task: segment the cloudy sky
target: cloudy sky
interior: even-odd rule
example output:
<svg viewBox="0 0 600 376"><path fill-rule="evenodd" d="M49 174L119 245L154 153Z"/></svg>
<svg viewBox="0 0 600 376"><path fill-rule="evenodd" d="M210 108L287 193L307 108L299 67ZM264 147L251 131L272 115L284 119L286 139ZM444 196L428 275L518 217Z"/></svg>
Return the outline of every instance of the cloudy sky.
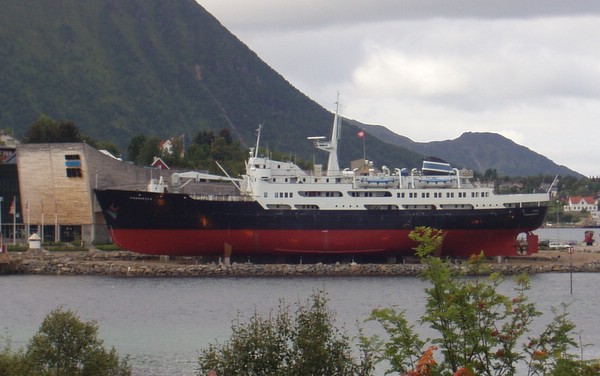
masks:
<svg viewBox="0 0 600 376"><path fill-rule="evenodd" d="M586 176L600 176L600 7L599 0L412 0L196 0L260 57L301 91L326 108L333 111L336 94L340 92L343 116L369 124L383 125L397 133L419 142L455 139L465 132L491 132L498 133Z"/></svg>

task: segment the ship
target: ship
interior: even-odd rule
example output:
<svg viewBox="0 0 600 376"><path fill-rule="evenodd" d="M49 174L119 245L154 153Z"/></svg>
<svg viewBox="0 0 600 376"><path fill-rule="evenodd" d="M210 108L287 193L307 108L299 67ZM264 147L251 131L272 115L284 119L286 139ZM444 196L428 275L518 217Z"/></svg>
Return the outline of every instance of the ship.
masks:
<svg viewBox="0 0 600 376"><path fill-rule="evenodd" d="M415 244L408 235L419 226L442 230L443 242L435 254L448 257L465 257L483 252L487 256L515 256L537 252L538 240L533 231L542 225L549 203L549 192L518 194L497 194L493 186L476 181L471 170L455 168L440 158L424 158L422 168L375 168L373 162L363 159L357 167L340 170L337 152L342 119L336 108L330 140L325 137L307 137L316 147L329 153L326 170L316 164L311 171L305 171L292 161L274 160L259 153L260 126L257 133L256 143L249 151L244 173L241 178L217 177L235 186L234 194L183 193L178 189L186 179L212 179L208 174L173 174L170 185L166 181L154 182L145 190L96 189L95 193L114 243L125 250L152 255L185 256L320 255L384 255L396 257L414 255Z"/></svg>

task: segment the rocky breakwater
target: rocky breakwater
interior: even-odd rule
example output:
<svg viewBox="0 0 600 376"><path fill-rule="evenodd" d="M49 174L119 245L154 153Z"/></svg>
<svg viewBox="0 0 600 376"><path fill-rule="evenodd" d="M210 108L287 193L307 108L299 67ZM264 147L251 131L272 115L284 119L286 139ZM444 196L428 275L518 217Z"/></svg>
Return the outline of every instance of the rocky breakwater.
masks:
<svg viewBox="0 0 600 376"><path fill-rule="evenodd" d="M100 252L50 253L44 251L32 253L26 252L12 256L15 274L115 276L123 277L249 277L306 276L401 275L409 276L418 275L422 269L422 264L371 264L341 263L325 264L321 263L311 264L268 264L234 263L227 265L223 263L198 263L193 260L187 259L161 260L161 258L139 255L126 252Z"/></svg>
<svg viewBox="0 0 600 376"><path fill-rule="evenodd" d="M58 253L42 251L11 254L11 272L19 274L109 276L124 277L268 277L291 276L417 276L422 270L423 266L417 263L381 264L359 264L355 263L273 264L234 263L230 265L213 262L208 263L188 258L169 260L126 252L105 252L99 251ZM490 270L507 274L561 272L600 272L600 252L588 252L581 250L571 255L565 252L542 252L534 256L524 257L505 258L500 262L491 259L488 265ZM457 260L456 267L461 269L465 265Z"/></svg>

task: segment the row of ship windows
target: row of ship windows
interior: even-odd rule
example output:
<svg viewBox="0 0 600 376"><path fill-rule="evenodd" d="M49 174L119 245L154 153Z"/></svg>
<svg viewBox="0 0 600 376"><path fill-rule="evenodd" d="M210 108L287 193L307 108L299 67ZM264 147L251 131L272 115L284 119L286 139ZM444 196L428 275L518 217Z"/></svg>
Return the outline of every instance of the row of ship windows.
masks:
<svg viewBox="0 0 600 376"><path fill-rule="evenodd" d="M277 178L271 178L271 182L275 183L279 182L292 183L306 183L308 178L304 177L302 178L283 178L285 179ZM339 183L342 181L341 178L313 178L311 182L318 183ZM265 177L261 178L264 180L269 180Z"/></svg>
<svg viewBox="0 0 600 376"><path fill-rule="evenodd" d="M336 191L299 191L298 195L302 197L341 197L343 196L342 192ZM388 191L351 191L347 193L351 197L391 197L392 193ZM420 192L420 198L443 198L443 192ZM409 192L407 195L405 192L397 193L397 198L419 198L419 192ZM294 193L292 192L274 192L274 198L294 198ZM489 192L481 192L475 191L470 194L471 198L485 197L489 197ZM456 198L467 198L467 192L457 192ZM455 192L445 192L445 198L455 198ZM264 192L264 197L268 198L268 192Z"/></svg>
<svg viewBox="0 0 600 376"><path fill-rule="evenodd" d="M399 205L386 205L370 204L362 206L368 210L400 210ZM434 205L402 205L401 208L407 210L436 210L438 207ZM469 204L465 205L442 205L438 209L453 210L470 210L474 209L474 206ZM320 210L320 206L313 204L298 204L293 207L299 210ZM267 204L267 208L273 210L292 210L291 206L287 204ZM342 205L340 206L336 205L335 208L360 208L359 204L355 206L351 205Z"/></svg>

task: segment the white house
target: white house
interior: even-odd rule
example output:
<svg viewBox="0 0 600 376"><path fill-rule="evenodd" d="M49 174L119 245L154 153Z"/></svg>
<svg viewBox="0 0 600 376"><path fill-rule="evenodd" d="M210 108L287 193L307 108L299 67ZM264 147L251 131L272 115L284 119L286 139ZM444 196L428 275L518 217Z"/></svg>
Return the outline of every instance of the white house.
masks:
<svg viewBox="0 0 600 376"><path fill-rule="evenodd" d="M598 204L593 196L574 196L569 198L568 205L564 205L564 212L578 212L585 211L589 212L598 211Z"/></svg>

